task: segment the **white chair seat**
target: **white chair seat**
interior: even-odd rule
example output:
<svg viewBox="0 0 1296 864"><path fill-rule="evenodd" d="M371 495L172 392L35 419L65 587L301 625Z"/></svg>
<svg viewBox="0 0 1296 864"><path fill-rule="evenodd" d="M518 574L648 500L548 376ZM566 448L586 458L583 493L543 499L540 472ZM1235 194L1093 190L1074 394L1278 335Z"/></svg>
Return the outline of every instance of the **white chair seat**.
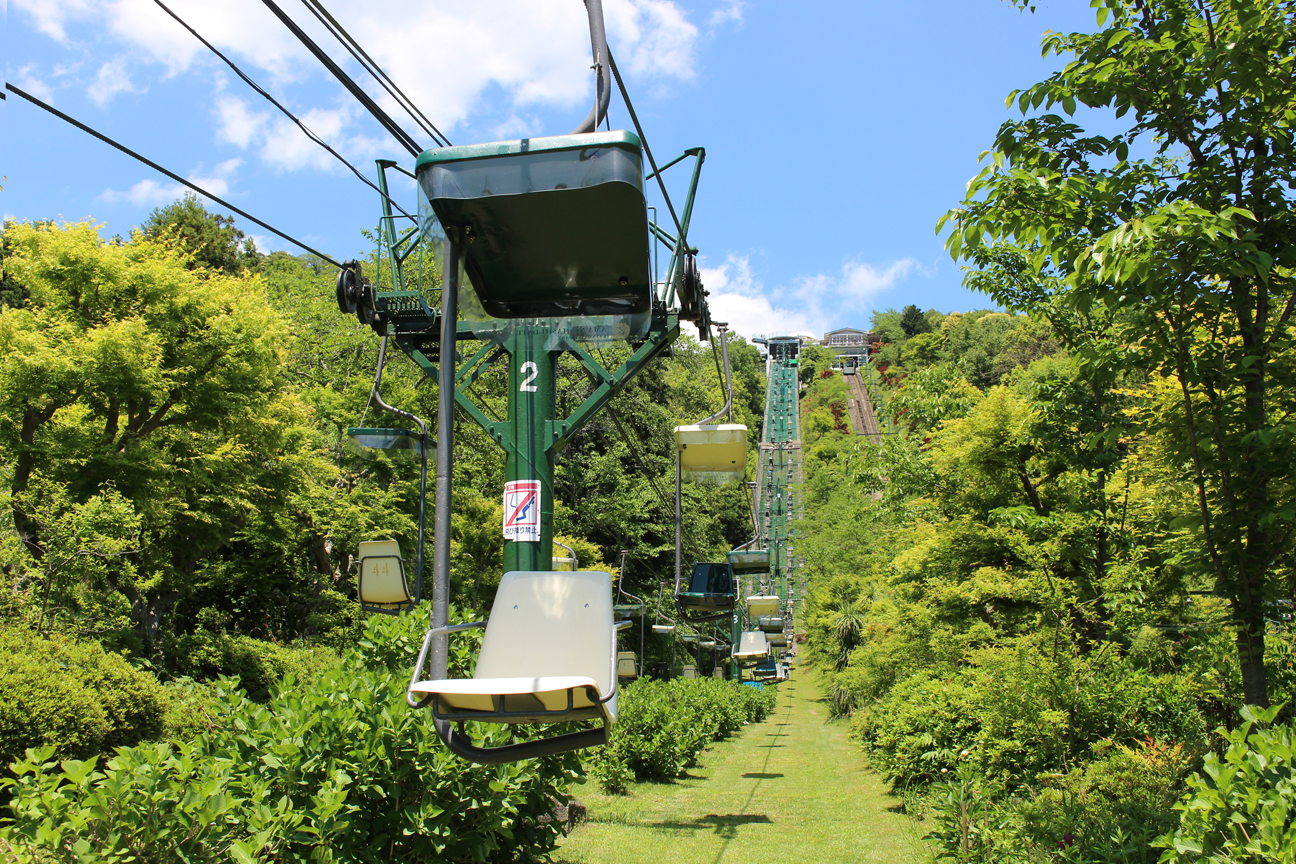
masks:
<svg viewBox="0 0 1296 864"><path fill-rule="evenodd" d="M489 714L500 710L524 712L528 710L565 711L568 704L568 692L572 691L572 706L574 710L597 708L600 716L609 714L597 701L603 696L595 679L579 676L555 676L532 678L506 678L437 680L417 682L410 688L412 692L424 694L437 694L439 713L460 713L476 711ZM525 695L533 698L510 701L508 697ZM500 705L500 695L504 704Z"/></svg>
<svg viewBox="0 0 1296 864"><path fill-rule="evenodd" d="M433 704L437 716L479 715L483 722L514 723L601 719L610 724L617 716L616 639L611 600L611 576L604 572L513 571L505 574L498 589L473 678L414 681L409 692L435 697Z"/></svg>

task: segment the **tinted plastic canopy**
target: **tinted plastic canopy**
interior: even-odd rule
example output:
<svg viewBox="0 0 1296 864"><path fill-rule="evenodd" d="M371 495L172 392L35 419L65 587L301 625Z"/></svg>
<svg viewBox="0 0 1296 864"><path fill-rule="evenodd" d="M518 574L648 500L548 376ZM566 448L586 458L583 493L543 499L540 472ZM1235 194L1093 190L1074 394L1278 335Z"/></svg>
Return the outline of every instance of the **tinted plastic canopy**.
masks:
<svg viewBox="0 0 1296 864"><path fill-rule="evenodd" d="M768 572L770 558L768 550L735 550L727 554L728 561L735 574L763 573Z"/></svg>
<svg viewBox="0 0 1296 864"><path fill-rule="evenodd" d="M727 612L734 607L736 598L734 584L729 566L725 563L698 563L694 565L687 591L682 591L676 596L681 605L691 612Z"/></svg>
<svg viewBox="0 0 1296 864"><path fill-rule="evenodd" d="M420 454L421 443L419 433L405 429L366 427L348 428L343 439L344 447L355 455L371 460L376 459L379 451L384 451L389 457L416 459Z"/></svg>
<svg viewBox="0 0 1296 864"><path fill-rule="evenodd" d="M637 136L625 130L458 146L424 151L415 164L421 192L443 226L465 228L464 266L480 300L490 314L503 318L608 315L645 312L651 303L650 239L643 185L641 145Z"/></svg>

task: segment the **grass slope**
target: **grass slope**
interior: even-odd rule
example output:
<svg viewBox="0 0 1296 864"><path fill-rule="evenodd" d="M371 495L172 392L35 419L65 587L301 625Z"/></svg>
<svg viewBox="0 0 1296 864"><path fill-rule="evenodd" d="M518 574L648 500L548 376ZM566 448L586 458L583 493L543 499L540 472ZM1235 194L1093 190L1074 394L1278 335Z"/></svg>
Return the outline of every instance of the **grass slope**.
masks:
<svg viewBox="0 0 1296 864"><path fill-rule="evenodd" d="M889 795L880 778L867 771L847 739L845 726L826 723L826 710L813 679L803 670L800 677L780 686L778 707L765 722L746 728L743 734L713 747L704 757L704 767L673 784L636 784L627 797L586 794L590 821L576 830L554 855L555 864L630 864L668 862L715 864L761 861L835 862L920 862L927 858L908 818L899 812L899 800Z"/></svg>

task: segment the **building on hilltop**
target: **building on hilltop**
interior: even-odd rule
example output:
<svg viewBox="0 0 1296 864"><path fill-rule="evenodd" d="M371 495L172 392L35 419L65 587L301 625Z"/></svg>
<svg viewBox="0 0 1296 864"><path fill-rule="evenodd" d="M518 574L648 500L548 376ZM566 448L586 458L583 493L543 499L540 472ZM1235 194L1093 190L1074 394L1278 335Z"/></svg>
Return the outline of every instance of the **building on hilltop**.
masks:
<svg viewBox="0 0 1296 864"><path fill-rule="evenodd" d="M870 335L864 331L852 328L841 328L825 333L820 344L829 348L862 346L867 344L866 336Z"/></svg>
<svg viewBox="0 0 1296 864"><path fill-rule="evenodd" d="M869 346L876 340L873 333L853 328L840 328L826 333L820 343L834 352L837 356L839 364L849 359L857 365L867 362L868 358Z"/></svg>

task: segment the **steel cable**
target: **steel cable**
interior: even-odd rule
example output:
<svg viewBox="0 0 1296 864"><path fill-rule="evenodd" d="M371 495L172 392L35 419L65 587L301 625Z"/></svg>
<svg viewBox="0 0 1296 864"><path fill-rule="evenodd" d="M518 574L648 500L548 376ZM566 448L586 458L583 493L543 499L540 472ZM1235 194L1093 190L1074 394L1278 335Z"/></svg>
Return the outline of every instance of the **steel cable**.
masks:
<svg viewBox="0 0 1296 864"><path fill-rule="evenodd" d="M285 240L313 254L335 266L341 268L341 264L330 257L251 215L119 143L80 122L11 84L6 83L4 88L115 148L181 184L271 232Z"/></svg>
<svg viewBox="0 0 1296 864"><path fill-rule="evenodd" d="M245 74L240 68L160 0L153 0L157 5L234 71L244 82L278 109L295 124L314 142L323 148L354 173L357 178L377 192L405 216L410 219L414 218L395 201L382 193L381 189L366 177L353 165L311 130L306 125L262 87Z"/></svg>

